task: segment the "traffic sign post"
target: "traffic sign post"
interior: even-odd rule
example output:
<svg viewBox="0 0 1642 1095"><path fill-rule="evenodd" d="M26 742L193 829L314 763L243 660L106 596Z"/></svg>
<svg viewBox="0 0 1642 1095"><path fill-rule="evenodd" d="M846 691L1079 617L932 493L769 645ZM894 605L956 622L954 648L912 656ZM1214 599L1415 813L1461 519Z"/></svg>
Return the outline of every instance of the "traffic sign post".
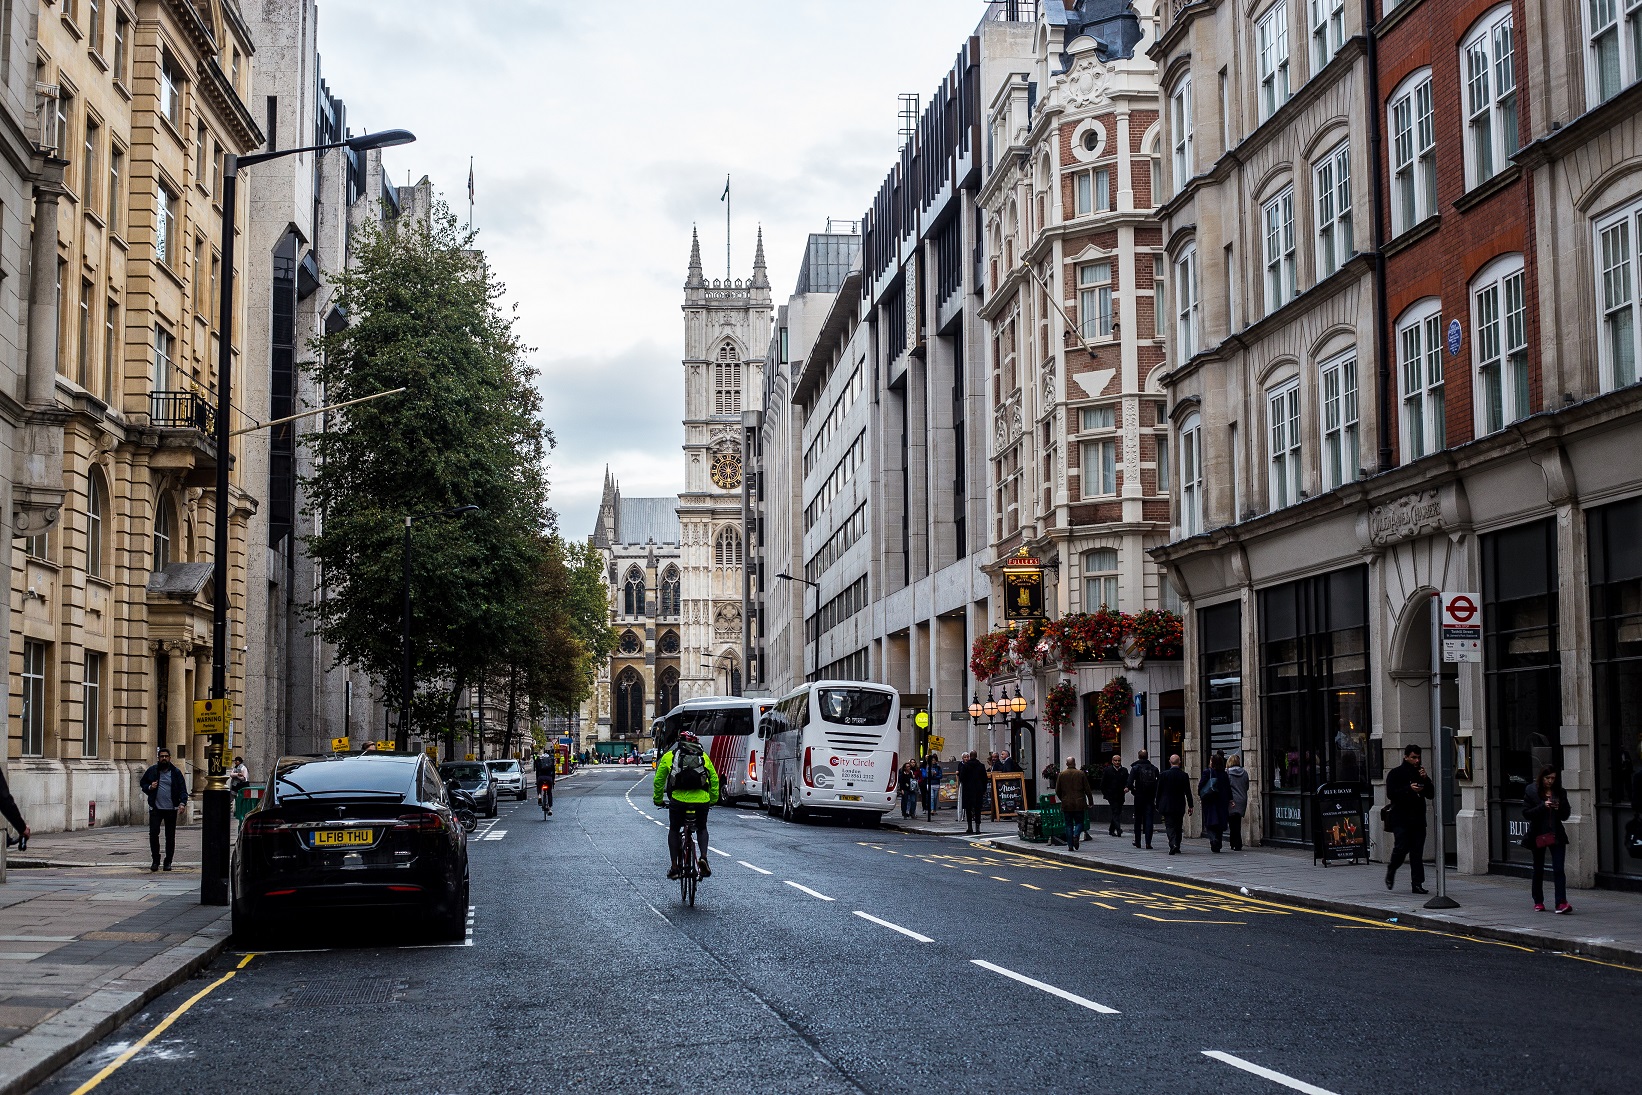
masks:
<svg viewBox="0 0 1642 1095"><path fill-rule="evenodd" d="M1473 594L1445 592L1440 595L1442 661L1447 662L1481 662L1482 613Z"/></svg>
<svg viewBox="0 0 1642 1095"><path fill-rule="evenodd" d="M227 734L230 720L231 702L224 699L206 699L193 701L193 732L195 736L206 735Z"/></svg>
<svg viewBox="0 0 1642 1095"><path fill-rule="evenodd" d="M1433 797L1436 820L1435 863L1436 893L1423 906L1430 909L1451 909L1459 907L1459 903L1446 895L1446 794L1443 777L1447 744L1442 734L1441 667L1444 661L1480 660L1481 613L1472 594L1434 591L1431 618L1431 666L1430 699L1432 755L1431 770L1435 793ZM1456 657L1449 657L1449 641L1456 643ZM1453 640L1448 639L1451 622L1456 633ZM1474 649L1475 657L1465 656Z"/></svg>

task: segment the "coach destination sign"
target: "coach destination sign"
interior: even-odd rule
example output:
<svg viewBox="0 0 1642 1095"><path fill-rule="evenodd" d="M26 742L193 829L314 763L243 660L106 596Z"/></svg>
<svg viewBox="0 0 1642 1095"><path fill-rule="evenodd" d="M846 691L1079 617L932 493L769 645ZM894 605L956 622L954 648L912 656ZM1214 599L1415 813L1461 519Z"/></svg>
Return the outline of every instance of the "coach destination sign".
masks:
<svg viewBox="0 0 1642 1095"><path fill-rule="evenodd" d="M1030 555L1024 547L1004 561L1003 569L1005 619L1009 621L1039 620L1043 618L1043 570L1040 560Z"/></svg>

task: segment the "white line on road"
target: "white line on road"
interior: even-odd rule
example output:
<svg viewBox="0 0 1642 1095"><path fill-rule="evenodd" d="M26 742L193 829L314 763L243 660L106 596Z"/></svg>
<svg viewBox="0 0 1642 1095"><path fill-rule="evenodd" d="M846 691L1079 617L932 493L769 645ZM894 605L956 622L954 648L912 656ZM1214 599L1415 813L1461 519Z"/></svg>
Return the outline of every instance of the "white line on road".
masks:
<svg viewBox="0 0 1642 1095"><path fill-rule="evenodd" d="M923 943L932 943L934 939L879 918L859 910L855 910L854 915Z"/></svg>
<svg viewBox="0 0 1642 1095"><path fill-rule="evenodd" d="M745 861L737 860L739 864L747 868L763 875L771 875L773 872L751 864Z"/></svg>
<svg viewBox="0 0 1642 1095"><path fill-rule="evenodd" d="M508 830L495 830L493 829L485 833L481 839L486 840L499 840L507 835Z"/></svg>
<svg viewBox="0 0 1642 1095"><path fill-rule="evenodd" d="M1245 1060L1223 1051L1213 1050L1205 1050L1201 1052L1206 1056L1297 1091L1311 1095L1335 1095L1335 1093Z"/></svg>
<svg viewBox="0 0 1642 1095"><path fill-rule="evenodd" d="M785 880L785 884L799 890L804 893L820 900L830 902L834 901L835 899L810 888L790 880Z"/></svg>
<svg viewBox="0 0 1642 1095"><path fill-rule="evenodd" d="M1028 977L992 963L979 959L972 959L973 964L1102 1014L1120 1014L1117 1010L1090 1000L1054 986Z"/></svg>
<svg viewBox="0 0 1642 1095"><path fill-rule="evenodd" d="M729 857L729 853L723 851L715 847L709 847L709 851L722 856Z"/></svg>

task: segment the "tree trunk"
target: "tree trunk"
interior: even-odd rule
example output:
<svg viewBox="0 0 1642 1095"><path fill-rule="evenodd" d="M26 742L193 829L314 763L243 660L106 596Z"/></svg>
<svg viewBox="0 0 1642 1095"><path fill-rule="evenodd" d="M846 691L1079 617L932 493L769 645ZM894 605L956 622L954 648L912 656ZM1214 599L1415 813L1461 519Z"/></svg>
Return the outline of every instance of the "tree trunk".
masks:
<svg viewBox="0 0 1642 1095"><path fill-rule="evenodd" d="M508 690L508 698L507 719L504 742L504 756L512 756L514 738L517 727L517 683L518 675L516 663L511 663L510 668Z"/></svg>

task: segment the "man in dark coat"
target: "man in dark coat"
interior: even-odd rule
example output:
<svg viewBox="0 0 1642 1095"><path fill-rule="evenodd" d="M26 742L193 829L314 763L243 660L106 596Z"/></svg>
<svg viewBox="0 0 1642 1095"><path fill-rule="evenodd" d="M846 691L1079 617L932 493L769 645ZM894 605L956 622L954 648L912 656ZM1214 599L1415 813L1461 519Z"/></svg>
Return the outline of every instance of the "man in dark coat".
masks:
<svg viewBox="0 0 1642 1095"><path fill-rule="evenodd" d="M1134 798L1134 846L1140 848L1143 834L1146 849L1151 850L1155 824L1155 807L1161 774L1155 764L1149 760L1148 751L1141 748L1136 762L1131 767L1129 774L1129 786Z"/></svg>
<svg viewBox="0 0 1642 1095"><path fill-rule="evenodd" d="M1022 769L1020 765L1012 756L1008 750L1002 750L999 755L999 759L997 764L995 770L1001 772L1021 772Z"/></svg>
<svg viewBox="0 0 1642 1095"><path fill-rule="evenodd" d="M1422 763L1422 749L1416 745L1410 745L1404 749L1403 762L1387 774L1385 786L1387 799L1392 808L1391 826L1395 840L1385 879L1387 889L1394 889L1396 872L1406 857L1410 866L1411 892L1425 895L1423 853L1427 833L1426 802L1434 798L1434 785Z"/></svg>
<svg viewBox="0 0 1642 1095"><path fill-rule="evenodd" d="M163 826L165 834L164 870L171 871L175 847L175 829L178 812L185 806L188 798L188 790L182 773L172 764L170 751L163 747L158 750L157 763L146 769L140 778L140 786L149 801L149 824L152 861L151 872L160 871L161 865L160 833Z"/></svg>
<svg viewBox="0 0 1642 1095"><path fill-rule="evenodd" d="M1185 816L1193 812L1193 798L1190 779L1181 766L1181 757L1176 753L1169 758L1169 768L1161 774L1158 790L1157 810L1163 815L1170 854L1180 854Z"/></svg>
<svg viewBox="0 0 1642 1095"><path fill-rule="evenodd" d="M19 834L19 849L26 848L27 838L31 835L31 831L10 792L3 768L0 768L0 814ZM9 836L6 843L10 843Z"/></svg>
<svg viewBox="0 0 1642 1095"><path fill-rule="evenodd" d="M1086 773L1077 767L1075 758L1067 757L1065 768L1058 772L1054 782L1055 792L1059 800L1066 825L1068 848L1075 851L1079 847L1091 791Z"/></svg>
<svg viewBox="0 0 1642 1095"><path fill-rule="evenodd" d="M966 833L979 835L983 808L989 777L986 767L974 752L969 752L959 766L958 775L961 808L966 820Z"/></svg>
<svg viewBox="0 0 1642 1095"><path fill-rule="evenodd" d="M1102 768L1100 776L1100 787L1102 795L1109 807L1109 834L1114 836L1122 837L1122 814L1129 785L1129 772L1122 766L1120 755L1114 752L1107 765Z"/></svg>

